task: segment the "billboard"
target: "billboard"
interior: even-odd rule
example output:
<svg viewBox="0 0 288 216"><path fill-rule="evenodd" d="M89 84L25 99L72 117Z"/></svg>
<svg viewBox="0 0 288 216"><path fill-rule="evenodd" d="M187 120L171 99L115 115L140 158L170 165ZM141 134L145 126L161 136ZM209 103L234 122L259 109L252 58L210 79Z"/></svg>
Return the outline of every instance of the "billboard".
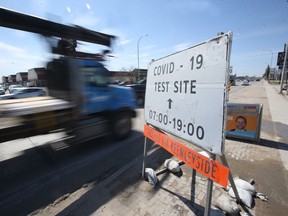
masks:
<svg viewBox="0 0 288 216"><path fill-rule="evenodd" d="M262 104L244 104L228 103L227 106L226 137L228 137L248 140L255 141L259 141L260 135L261 124L262 112Z"/></svg>

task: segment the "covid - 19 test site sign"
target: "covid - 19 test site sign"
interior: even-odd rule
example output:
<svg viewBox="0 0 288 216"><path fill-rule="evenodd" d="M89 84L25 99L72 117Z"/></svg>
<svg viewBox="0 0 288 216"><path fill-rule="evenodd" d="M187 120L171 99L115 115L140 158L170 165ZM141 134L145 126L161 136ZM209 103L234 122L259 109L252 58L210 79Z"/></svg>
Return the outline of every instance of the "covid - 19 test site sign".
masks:
<svg viewBox="0 0 288 216"><path fill-rule="evenodd" d="M212 39L187 49L151 62L148 69L145 104L145 122L159 129L177 136L214 154L222 155L224 147L225 121L227 85L230 53L232 37L232 33L226 33L218 36Z"/></svg>

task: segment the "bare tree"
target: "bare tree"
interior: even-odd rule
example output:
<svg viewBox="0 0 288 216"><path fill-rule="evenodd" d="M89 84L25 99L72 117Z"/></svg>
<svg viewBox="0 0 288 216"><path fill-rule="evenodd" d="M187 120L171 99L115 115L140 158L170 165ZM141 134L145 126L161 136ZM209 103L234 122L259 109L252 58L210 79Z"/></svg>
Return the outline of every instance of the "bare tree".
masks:
<svg viewBox="0 0 288 216"><path fill-rule="evenodd" d="M119 70L121 71L126 72L131 72L136 68L133 66L129 66L127 69L127 67L123 67Z"/></svg>
<svg viewBox="0 0 288 216"><path fill-rule="evenodd" d="M128 67L122 67L120 70L120 71L125 72L127 72L127 77L128 77L130 81L131 81L135 80L133 79L134 75L132 73L135 68L134 66L129 66L131 67L126 68Z"/></svg>
<svg viewBox="0 0 288 216"><path fill-rule="evenodd" d="M269 65L268 65L265 71L265 74L266 78L268 81L269 82L270 69Z"/></svg>

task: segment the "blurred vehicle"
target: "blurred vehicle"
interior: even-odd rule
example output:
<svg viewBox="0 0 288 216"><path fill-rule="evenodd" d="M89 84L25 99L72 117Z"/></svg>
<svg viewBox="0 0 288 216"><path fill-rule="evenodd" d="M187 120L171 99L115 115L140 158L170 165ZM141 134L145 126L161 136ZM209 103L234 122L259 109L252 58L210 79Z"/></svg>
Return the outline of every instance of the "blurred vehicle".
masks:
<svg viewBox="0 0 288 216"><path fill-rule="evenodd" d="M0 100L0 117L20 117L23 124L12 127L0 129L0 142L42 134L64 129L69 136L75 138L74 142L81 142L110 134L114 139L118 140L126 138L130 134L132 127L132 118L136 117L137 100L132 89L122 86L108 84L111 74L104 66L101 62L105 60L108 50L99 54L79 52L75 49L77 45L77 40L110 47L116 37L76 26L69 26L32 16L0 8L0 12L2 19L0 25L6 27L36 33L46 37L48 43L55 58L47 62L46 69L47 87L49 91L49 97L34 97L33 99L27 98L16 100ZM20 89L10 96L13 98L23 96ZM63 38L73 39L71 44L67 44ZM54 38L54 42L49 43Z"/></svg>
<svg viewBox="0 0 288 216"><path fill-rule="evenodd" d="M130 84L132 84L132 81L129 81L125 80L127 81L122 81L117 84L123 86Z"/></svg>
<svg viewBox="0 0 288 216"><path fill-rule="evenodd" d="M34 85L34 83L32 82L27 82L26 85L28 87L33 87Z"/></svg>
<svg viewBox="0 0 288 216"><path fill-rule="evenodd" d="M256 81L260 81L260 78L256 78Z"/></svg>
<svg viewBox="0 0 288 216"><path fill-rule="evenodd" d="M134 84L128 84L124 86L129 87L131 87L134 91L136 95L137 101L138 106L144 106L145 101L146 85L147 79L145 78L141 80Z"/></svg>
<svg viewBox="0 0 288 216"><path fill-rule="evenodd" d="M8 91L11 93L15 92L13 91L15 90L19 90L23 88L25 88L21 85L11 85L8 87Z"/></svg>
<svg viewBox="0 0 288 216"><path fill-rule="evenodd" d="M120 81L118 80L111 80L113 81L108 81L108 84L117 85L119 85Z"/></svg>
<svg viewBox="0 0 288 216"><path fill-rule="evenodd" d="M0 95L5 95L5 89L1 87L0 88Z"/></svg>
<svg viewBox="0 0 288 216"><path fill-rule="evenodd" d="M13 93L4 95L0 97L1 100L6 99L12 99L27 98L32 97L43 96L47 95L45 91L41 88L28 88L22 87L24 88L17 88L13 90Z"/></svg>
<svg viewBox="0 0 288 216"><path fill-rule="evenodd" d="M241 83L241 86L249 86L249 82L247 80L243 80Z"/></svg>

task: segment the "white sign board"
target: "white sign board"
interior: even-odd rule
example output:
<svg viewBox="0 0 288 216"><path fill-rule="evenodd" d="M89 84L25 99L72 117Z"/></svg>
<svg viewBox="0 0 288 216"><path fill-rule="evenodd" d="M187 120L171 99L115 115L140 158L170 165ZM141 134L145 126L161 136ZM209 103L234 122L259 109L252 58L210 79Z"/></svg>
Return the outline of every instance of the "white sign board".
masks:
<svg viewBox="0 0 288 216"><path fill-rule="evenodd" d="M224 150L224 142L226 111L226 88L229 69L229 62L232 39L232 33L227 33L205 42L185 50L151 62L148 69L145 104L145 122L155 127L184 139L212 153L222 155Z"/></svg>

